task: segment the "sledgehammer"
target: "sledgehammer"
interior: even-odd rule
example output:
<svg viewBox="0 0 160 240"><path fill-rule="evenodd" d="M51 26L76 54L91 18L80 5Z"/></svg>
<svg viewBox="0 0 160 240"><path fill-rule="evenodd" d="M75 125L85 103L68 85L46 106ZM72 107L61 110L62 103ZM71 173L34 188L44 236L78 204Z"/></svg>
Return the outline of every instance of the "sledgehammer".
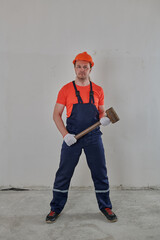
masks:
<svg viewBox="0 0 160 240"><path fill-rule="evenodd" d="M112 107L110 108L109 109L105 111L106 115L110 120L112 123L115 123L120 120L117 114L113 108ZM101 125L100 121L97 122L81 132L74 137L77 139L77 140L85 135L97 127Z"/></svg>

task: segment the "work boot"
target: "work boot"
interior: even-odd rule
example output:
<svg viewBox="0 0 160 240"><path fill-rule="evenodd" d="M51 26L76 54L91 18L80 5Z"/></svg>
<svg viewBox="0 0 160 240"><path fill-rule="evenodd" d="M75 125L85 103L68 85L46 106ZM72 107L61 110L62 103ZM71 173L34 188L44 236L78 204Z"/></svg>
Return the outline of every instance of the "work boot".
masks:
<svg viewBox="0 0 160 240"><path fill-rule="evenodd" d="M46 219L47 224L48 223L52 223L56 221L56 220L60 214L55 213L57 212L51 211L50 212L47 216Z"/></svg>
<svg viewBox="0 0 160 240"><path fill-rule="evenodd" d="M116 215L114 213L110 208L104 208L106 209L102 209L101 211L110 222L116 222L118 220Z"/></svg>

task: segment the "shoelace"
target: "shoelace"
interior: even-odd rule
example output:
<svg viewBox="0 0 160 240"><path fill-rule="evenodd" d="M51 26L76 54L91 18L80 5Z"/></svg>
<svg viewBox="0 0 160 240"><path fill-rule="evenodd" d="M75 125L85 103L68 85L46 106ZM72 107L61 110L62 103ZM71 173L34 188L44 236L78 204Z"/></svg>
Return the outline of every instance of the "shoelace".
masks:
<svg viewBox="0 0 160 240"><path fill-rule="evenodd" d="M56 213L52 211L51 211L49 215L50 216L52 216Z"/></svg>
<svg viewBox="0 0 160 240"><path fill-rule="evenodd" d="M110 215L113 215L113 213L110 208L105 208L106 212Z"/></svg>

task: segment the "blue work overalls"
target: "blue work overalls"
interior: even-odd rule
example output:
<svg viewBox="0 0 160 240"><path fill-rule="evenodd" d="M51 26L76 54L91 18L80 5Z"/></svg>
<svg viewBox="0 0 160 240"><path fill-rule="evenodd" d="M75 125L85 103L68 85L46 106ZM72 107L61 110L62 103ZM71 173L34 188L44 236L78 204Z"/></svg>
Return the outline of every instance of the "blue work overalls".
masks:
<svg viewBox="0 0 160 240"><path fill-rule="evenodd" d="M65 205L67 200L70 183L75 168L78 162L83 149L86 156L88 166L89 166L94 184L96 196L100 210L107 208L112 208L111 202L109 196L109 185L106 166L104 150L102 141L101 136L102 134L99 127L98 127L92 131L84 136L80 139L74 144L69 147L65 142L63 142L61 151L61 155L59 168L57 172L53 188L53 198L50 204L51 210L57 213L61 212ZM79 133L99 120L99 113L94 103L94 97L92 89L92 83L90 80L90 88L89 103L84 104L80 96L80 92L77 90L75 82L73 81L76 96L77 96L78 103L73 105L71 116L67 120L67 125L66 127L69 133L73 134L77 134Z"/></svg>

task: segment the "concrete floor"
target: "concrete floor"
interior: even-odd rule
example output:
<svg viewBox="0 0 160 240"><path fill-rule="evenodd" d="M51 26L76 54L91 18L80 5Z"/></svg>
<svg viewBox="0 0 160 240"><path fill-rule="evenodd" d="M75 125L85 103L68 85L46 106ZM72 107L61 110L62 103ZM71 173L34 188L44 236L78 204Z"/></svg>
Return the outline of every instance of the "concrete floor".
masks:
<svg viewBox="0 0 160 240"><path fill-rule="evenodd" d="M94 192L92 189L79 188L81 189L70 189L68 202L60 216L55 223L51 224L45 223L45 218L49 211L50 210L49 205L52 195L51 190L42 190L22 191L18 192L12 191L0 191L0 239L5 240L83 240L154 240L160 240L160 190L111 190L111 198L114 210L118 217L118 222L114 223L109 223L99 211Z"/></svg>

